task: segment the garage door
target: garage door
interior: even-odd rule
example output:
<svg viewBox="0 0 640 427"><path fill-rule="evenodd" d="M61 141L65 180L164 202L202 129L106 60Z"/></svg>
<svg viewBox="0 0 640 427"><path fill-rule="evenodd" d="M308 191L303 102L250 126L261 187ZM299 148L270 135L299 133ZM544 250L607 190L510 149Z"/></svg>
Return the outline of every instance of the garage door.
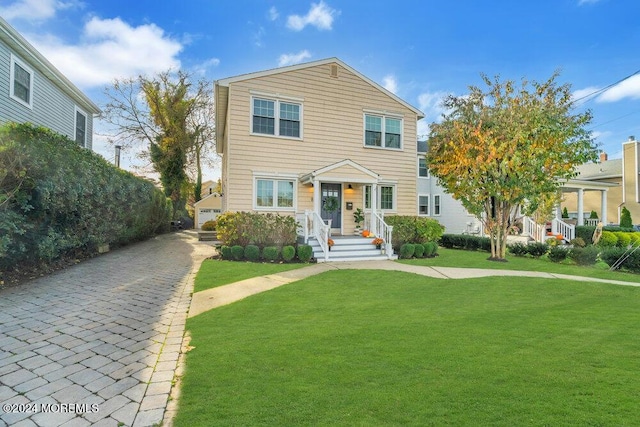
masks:
<svg viewBox="0 0 640 427"><path fill-rule="evenodd" d="M217 217L221 212L221 210L219 209L203 208L199 208L198 217L198 221L197 228L201 228L202 224L207 221L210 220L215 220Z"/></svg>

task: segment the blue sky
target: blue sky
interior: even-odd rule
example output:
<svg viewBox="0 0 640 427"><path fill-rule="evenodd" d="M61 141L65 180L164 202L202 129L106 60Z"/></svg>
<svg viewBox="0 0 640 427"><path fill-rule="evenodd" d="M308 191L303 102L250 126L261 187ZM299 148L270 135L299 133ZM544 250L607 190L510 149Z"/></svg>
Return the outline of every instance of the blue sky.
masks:
<svg viewBox="0 0 640 427"><path fill-rule="evenodd" d="M481 85L480 73L512 79L545 80L556 70L561 70L560 82L571 84L577 98L593 93L630 76L620 84L580 102L580 108L592 109L595 119L590 127L602 149L612 158L621 157L621 143L631 135L640 136L640 72L640 40L640 0L544 0L530 1L496 0L349 1L329 0L239 0L235 1L195 0L180 1L144 0L0 0L0 13L58 68L99 105L104 103L103 89L115 78L151 74L177 67L211 80L335 56L426 113L418 132L427 135L429 123L437 120L441 112L439 102L446 94L465 95L468 85ZM113 149L97 134L93 148L109 159L113 159ZM132 152L124 153L123 165L140 164ZM219 177L219 169L209 171L208 177ZM97 133L105 129L97 122Z"/></svg>

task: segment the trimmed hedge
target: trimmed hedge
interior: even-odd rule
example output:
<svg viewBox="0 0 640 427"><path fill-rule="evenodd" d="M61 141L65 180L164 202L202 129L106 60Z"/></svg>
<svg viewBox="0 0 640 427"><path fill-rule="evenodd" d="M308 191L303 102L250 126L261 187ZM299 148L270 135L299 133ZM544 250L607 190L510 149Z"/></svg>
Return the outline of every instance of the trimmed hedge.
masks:
<svg viewBox="0 0 640 427"><path fill-rule="evenodd" d="M393 226L392 239L394 250L399 251L401 246L407 243L426 243L430 241L437 241L442 235L444 231L444 227L436 220L417 216L392 215L385 216L384 220L388 225Z"/></svg>
<svg viewBox="0 0 640 427"><path fill-rule="evenodd" d="M293 260L295 257L295 249L293 246L287 245L282 248L282 257L285 262L289 262Z"/></svg>
<svg viewBox="0 0 640 427"><path fill-rule="evenodd" d="M438 246L436 242L428 242L424 244L425 249L425 253L424 256L427 257L434 257L437 253Z"/></svg>
<svg viewBox="0 0 640 427"><path fill-rule="evenodd" d="M489 252L491 251L491 240L487 237L482 237L467 235L443 234L440 240L440 245L446 248L464 249L473 251L478 250Z"/></svg>
<svg viewBox="0 0 640 427"><path fill-rule="evenodd" d="M587 246L583 248L577 247L572 248L569 252L569 257L579 265L584 265L586 266L595 264L599 253L599 249L595 246Z"/></svg>
<svg viewBox="0 0 640 427"><path fill-rule="evenodd" d="M277 246L268 246L263 249L262 255L264 260L273 262L279 259L280 252Z"/></svg>
<svg viewBox="0 0 640 427"><path fill-rule="evenodd" d="M309 262L311 259L313 255L313 249L311 246L307 245L299 245L297 249L298 255L299 260L303 262Z"/></svg>
<svg viewBox="0 0 640 427"><path fill-rule="evenodd" d="M254 245L247 245L244 249L244 257L249 261L255 262L259 260L260 258L260 250L258 246Z"/></svg>
<svg viewBox="0 0 640 427"><path fill-rule="evenodd" d="M405 259L409 259L413 257L415 252L415 245L410 243L404 243L400 248L400 258Z"/></svg>
<svg viewBox="0 0 640 427"><path fill-rule="evenodd" d="M98 154L80 147L73 141L48 129L27 124L10 123L0 127L0 269L26 264L49 262L59 258L95 253L98 246L105 244L117 246L145 239L167 230L173 213L170 201L152 183L113 166Z"/></svg>
<svg viewBox="0 0 640 427"><path fill-rule="evenodd" d="M556 247L551 247L548 253L548 257L550 261L558 263L563 261L567 258L569 251L563 247L559 246L554 246Z"/></svg>
<svg viewBox="0 0 640 427"><path fill-rule="evenodd" d="M244 256L244 247L239 245L235 245L231 247L231 254L233 259L237 261L243 260Z"/></svg>
<svg viewBox="0 0 640 427"><path fill-rule="evenodd" d="M424 256L425 250L424 245L419 243L414 245L415 246L414 255L417 258L421 258Z"/></svg>
<svg viewBox="0 0 640 427"><path fill-rule="evenodd" d="M611 266L618 261L621 257L625 256L627 258L620 264L619 268L640 274L640 249L635 251L630 251L626 254L626 250L622 248L608 248L601 251L600 257L604 262Z"/></svg>
<svg viewBox="0 0 640 427"><path fill-rule="evenodd" d="M270 213L266 214L247 212L227 212L217 216L217 237L223 244L231 246L236 245L245 246L249 244L253 244L263 248L267 246L274 246L281 247L287 245L295 245L297 237L297 224L294 217L290 216L282 216Z"/></svg>

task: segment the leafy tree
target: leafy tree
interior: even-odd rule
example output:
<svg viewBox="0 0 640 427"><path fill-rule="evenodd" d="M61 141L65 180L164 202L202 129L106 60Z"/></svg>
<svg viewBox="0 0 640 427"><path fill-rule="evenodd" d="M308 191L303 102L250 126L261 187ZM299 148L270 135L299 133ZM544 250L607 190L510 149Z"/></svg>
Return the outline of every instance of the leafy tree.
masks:
<svg viewBox="0 0 640 427"><path fill-rule="evenodd" d="M598 215L596 211L592 210L590 213L589 219L598 219Z"/></svg>
<svg viewBox="0 0 640 427"><path fill-rule="evenodd" d="M474 85L467 96L450 96L442 103L447 110L441 123L432 123L429 141L430 147L427 159L431 171L453 197L459 200L469 212L481 218L491 239L491 260L504 260L508 227L512 223L518 206L523 206L527 214L534 212L552 195L556 194L563 180L573 177L575 165L596 159L596 152L589 133L584 127L591 121L591 112L573 114L570 86L556 84L557 72L543 83L522 81L520 88L512 80L500 81L497 76L493 81L483 74L486 92Z"/></svg>
<svg viewBox="0 0 640 427"><path fill-rule="evenodd" d="M633 224L630 212L626 207L623 207L622 210L621 214L620 227L623 228L632 228Z"/></svg>
<svg viewBox="0 0 640 427"><path fill-rule="evenodd" d="M109 142L130 148L134 143L140 143L145 147L140 156L149 159L155 171L159 173L166 195L171 198L177 216L184 208L187 190L192 187L196 201L200 199L203 163L212 163L214 126L211 84L203 80L193 83L189 74L182 72L173 73L167 71L150 78L142 76L136 78L116 79L112 87L107 88L105 94L109 100L103 109L103 118L115 127L114 132L109 138ZM195 183L188 185L191 180Z"/></svg>

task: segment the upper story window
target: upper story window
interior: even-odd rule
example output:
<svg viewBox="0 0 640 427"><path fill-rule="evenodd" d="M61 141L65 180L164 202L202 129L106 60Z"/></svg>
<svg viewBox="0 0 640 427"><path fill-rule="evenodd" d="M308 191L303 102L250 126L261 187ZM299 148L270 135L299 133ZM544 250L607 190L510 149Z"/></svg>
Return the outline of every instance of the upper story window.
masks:
<svg viewBox="0 0 640 427"><path fill-rule="evenodd" d="M397 149L402 148L402 119L398 118L369 114L365 114L365 139L364 144L368 147L375 147Z"/></svg>
<svg viewBox="0 0 640 427"><path fill-rule="evenodd" d="M273 99L257 98L253 98L252 111L252 133L297 138L301 138L301 124L302 108L301 104L297 103Z"/></svg>
<svg viewBox="0 0 640 427"><path fill-rule="evenodd" d="M10 96L14 99L27 107L32 108L33 82L34 73L27 65L12 55L11 58L10 83Z"/></svg>
<svg viewBox="0 0 640 427"><path fill-rule="evenodd" d="M424 178L429 178L429 171L427 165L426 158L422 157L420 157L418 163L418 176Z"/></svg>
<svg viewBox="0 0 640 427"><path fill-rule="evenodd" d="M75 140L80 146L85 147L86 145L86 141L87 119L86 114L76 108L75 127Z"/></svg>

